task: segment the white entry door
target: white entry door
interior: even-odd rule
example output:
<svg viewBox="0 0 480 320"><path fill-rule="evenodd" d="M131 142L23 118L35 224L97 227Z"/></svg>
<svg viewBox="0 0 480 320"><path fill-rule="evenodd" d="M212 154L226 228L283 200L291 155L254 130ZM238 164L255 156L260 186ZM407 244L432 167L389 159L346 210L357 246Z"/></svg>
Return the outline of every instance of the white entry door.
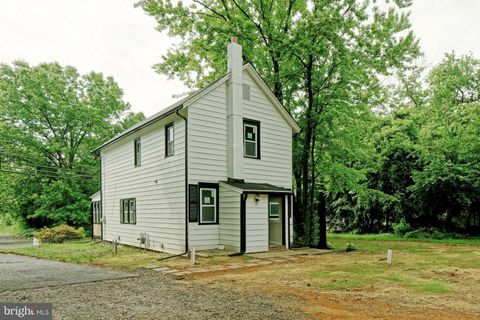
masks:
<svg viewBox="0 0 480 320"><path fill-rule="evenodd" d="M269 245L282 245L282 232L283 210L283 197L279 196L270 196L269 199L268 213L269 225Z"/></svg>

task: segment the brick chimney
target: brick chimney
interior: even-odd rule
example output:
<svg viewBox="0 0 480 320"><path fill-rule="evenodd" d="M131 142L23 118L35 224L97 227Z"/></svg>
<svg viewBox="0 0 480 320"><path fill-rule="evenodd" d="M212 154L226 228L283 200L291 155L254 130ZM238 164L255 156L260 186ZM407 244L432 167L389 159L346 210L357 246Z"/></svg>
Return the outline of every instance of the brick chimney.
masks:
<svg viewBox="0 0 480 320"><path fill-rule="evenodd" d="M242 48L238 43L237 37L232 37L228 49L228 66L229 78L227 82L227 108L228 142L228 153L227 157L228 161L228 178L243 179L243 116L242 105L243 75L242 68L243 64L242 57Z"/></svg>

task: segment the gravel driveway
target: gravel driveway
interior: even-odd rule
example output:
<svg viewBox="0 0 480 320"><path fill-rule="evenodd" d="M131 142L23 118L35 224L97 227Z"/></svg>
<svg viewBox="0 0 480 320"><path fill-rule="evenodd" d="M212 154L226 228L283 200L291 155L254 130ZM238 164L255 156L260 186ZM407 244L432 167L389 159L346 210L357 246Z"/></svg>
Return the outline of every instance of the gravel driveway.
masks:
<svg viewBox="0 0 480 320"><path fill-rule="evenodd" d="M303 315L297 314L292 310L282 308L262 296L242 295L235 294L186 281L176 281L153 271L142 272L138 277L62 286L15 291L7 291L0 293L0 301L11 302L44 302L53 303L53 319L181 319L263 319L304 319Z"/></svg>

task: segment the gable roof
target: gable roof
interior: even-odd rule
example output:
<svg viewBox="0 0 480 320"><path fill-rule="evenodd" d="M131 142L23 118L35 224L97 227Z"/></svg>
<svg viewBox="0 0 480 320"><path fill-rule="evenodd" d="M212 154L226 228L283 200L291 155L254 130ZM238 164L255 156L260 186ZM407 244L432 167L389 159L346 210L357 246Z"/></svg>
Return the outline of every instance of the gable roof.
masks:
<svg viewBox="0 0 480 320"><path fill-rule="evenodd" d="M141 121L124 131L118 134L100 146L93 150L93 152L97 152L101 149L113 143L162 119L186 107L205 95L212 91L221 84L228 80L230 72L219 79L204 87L194 92L188 96L178 101L164 109ZM243 66L242 71L247 71L252 78L269 99L278 111L292 128L293 132L296 133L300 132L300 128L294 119L287 110L276 97L262 78L250 63L248 63Z"/></svg>
<svg viewBox="0 0 480 320"><path fill-rule="evenodd" d="M100 191L97 191L97 192L90 196L89 198L91 199L95 197L100 195Z"/></svg>

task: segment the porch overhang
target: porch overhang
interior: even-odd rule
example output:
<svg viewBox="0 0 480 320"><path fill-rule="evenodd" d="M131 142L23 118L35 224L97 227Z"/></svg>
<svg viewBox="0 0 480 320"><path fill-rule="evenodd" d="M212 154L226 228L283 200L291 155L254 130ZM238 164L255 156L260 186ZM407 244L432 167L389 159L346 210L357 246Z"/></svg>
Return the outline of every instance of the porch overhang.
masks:
<svg viewBox="0 0 480 320"><path fill-rule="evenodd" d="M245 193L243 194L252 193L285 194L293 194L292 190L287 188L281 187L266 183L257 183L245 182L244 180L236 179L230 179L230 178L226 181L220 181L220 184L225 185L223 186L229 187L240 193Z"/></svg>

